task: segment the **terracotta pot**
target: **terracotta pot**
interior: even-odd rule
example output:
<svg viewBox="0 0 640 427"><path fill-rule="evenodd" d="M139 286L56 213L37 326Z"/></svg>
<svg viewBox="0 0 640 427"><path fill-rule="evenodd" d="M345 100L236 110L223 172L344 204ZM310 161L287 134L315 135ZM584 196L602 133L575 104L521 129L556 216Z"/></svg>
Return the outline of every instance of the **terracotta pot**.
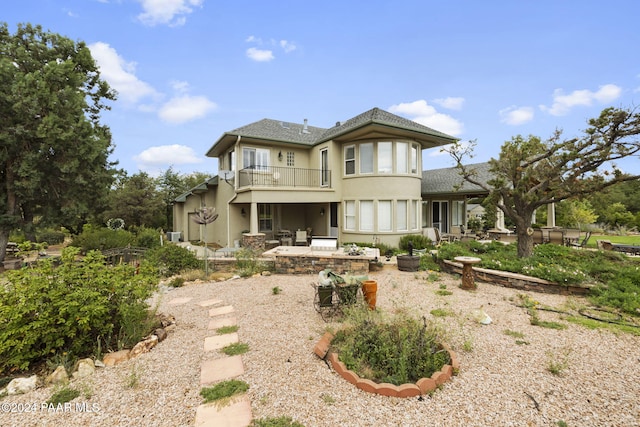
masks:
<svg viewBox="0 0 640 427"><path fill-rule="evenodd" d="M374 310L376 306L377 294L377 281L373 280L366 280L362 282L362 289L364 298L368 305L371 310Z"/></svg>

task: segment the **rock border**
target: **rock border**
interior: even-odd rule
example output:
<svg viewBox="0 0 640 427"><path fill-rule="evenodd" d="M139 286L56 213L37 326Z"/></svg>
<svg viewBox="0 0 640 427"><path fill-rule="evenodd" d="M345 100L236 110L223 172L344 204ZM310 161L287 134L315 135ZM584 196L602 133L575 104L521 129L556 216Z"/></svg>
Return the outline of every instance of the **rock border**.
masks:
<svg viewBox="0 0 640 427"><path fill-rule="evenodd" d="M340 361L337 353L329 351L331 341L335 336L329 332L326 332L315 345L314 352L319 358L330 361L334 371L356 387L364 391L390 397L397 397L402 398L415 397L433 392L438 387L444 384L459 372L460 365L459 360L455 352L446 346L444 346L445 350L449 353L451 362L443 366L440 371L434 372L430 378L422 378L415 383L407 383L399 386L388 383L376 383L370 380L361 378L354 372L347 369L345 364Z"/></svg>

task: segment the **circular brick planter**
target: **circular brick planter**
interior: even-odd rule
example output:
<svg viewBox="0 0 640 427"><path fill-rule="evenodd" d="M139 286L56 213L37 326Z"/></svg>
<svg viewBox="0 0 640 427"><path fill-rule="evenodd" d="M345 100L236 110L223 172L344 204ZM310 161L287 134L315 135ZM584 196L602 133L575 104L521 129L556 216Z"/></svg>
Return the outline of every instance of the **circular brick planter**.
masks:
<svg viewBox="0 0 640 427"><path fill-rule="evenodd" d="M440 371L435 372L430 378L422 378L415 383L407 383L399 386L388 383L376 383L370 380L361 378L354 372L347 369L345 364L339 360L337 353L329 351L330 344L333 337L332 333L326 332L318 342L314 348L314 352L318 357L329 360L336 373L358 388L364 391L391 397L414 397L432 392L438 387L450 380L459 371L459 361L456 354L452 350L445 346L446 351L450 354L450 363L443 366Z"/></svg>

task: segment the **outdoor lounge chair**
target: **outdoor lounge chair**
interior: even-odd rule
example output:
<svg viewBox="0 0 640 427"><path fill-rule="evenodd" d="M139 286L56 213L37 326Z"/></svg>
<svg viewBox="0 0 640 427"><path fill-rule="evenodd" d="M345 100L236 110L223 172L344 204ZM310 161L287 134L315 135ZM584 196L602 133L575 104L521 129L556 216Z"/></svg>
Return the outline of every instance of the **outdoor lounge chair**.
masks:
<svg viewBox="0 0 640 427"><path fill-rule="evenodd" d="M307 234L306 230L297 230L296 233L295 245L297 246L302 245L306 246L308 245L307 238Z"/></svg>

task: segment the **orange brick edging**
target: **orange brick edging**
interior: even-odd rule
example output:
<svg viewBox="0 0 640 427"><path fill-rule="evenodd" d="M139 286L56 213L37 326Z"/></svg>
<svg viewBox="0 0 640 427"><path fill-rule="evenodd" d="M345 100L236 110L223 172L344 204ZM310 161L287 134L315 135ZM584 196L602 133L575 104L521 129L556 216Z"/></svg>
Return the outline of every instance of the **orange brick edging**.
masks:
<svg viewBox="0 0 640 427"><path fill-rule="evenodd" d="M314 348L314 352L319 358L328 360L331 364L335 372L337 373L350 383L364 391L390 397L398 397L403 398L414 397L431 392L451 379L453 375L456 375L460 366L458 358L455 352L445 346L445 350L449 353L451 362L443 366L440 371L435 372L430 378L422 378L414 384L410 383L403 384L399 386L387 383L382 383L378 384L370 380L361 378L354 372L347 369L345 364L340 361L337 353L329 351L330 344L333 337L332 333L326 332L317 343Z"/></svg>

